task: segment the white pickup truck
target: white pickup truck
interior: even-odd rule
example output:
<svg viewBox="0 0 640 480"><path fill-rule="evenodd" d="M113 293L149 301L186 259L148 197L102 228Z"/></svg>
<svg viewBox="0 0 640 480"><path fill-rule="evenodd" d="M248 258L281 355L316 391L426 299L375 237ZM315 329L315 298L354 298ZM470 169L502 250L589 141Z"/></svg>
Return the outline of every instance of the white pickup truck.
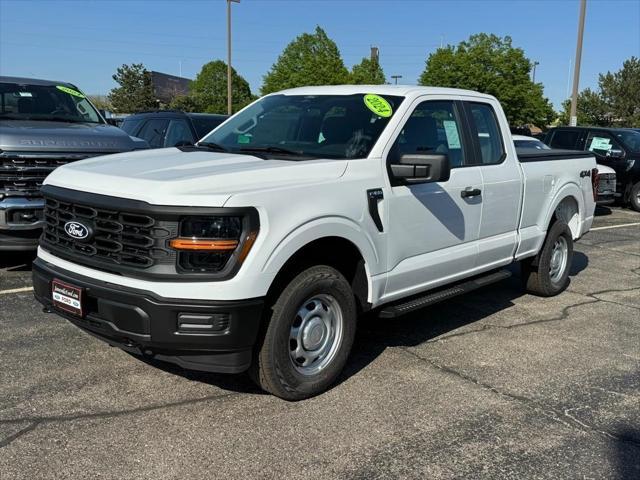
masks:
<svg viewBox="0 0 640 480"><path fill-rule="evenodd" d="M204 371L238 373L247 370L263 389L288 400L302 399L326 390L343 370L354 339L358 313L374 309L383 317L394 317L508 277L507 265L520 261L525 288L532 293L550 297L567 287L574 242L591 228L595 207L592 181L596 162L589 152L524 150L516 153L502 108L494 97L464 90L406 86L331 86L292 89L263 97L224 122L196 145L120 154L80 161L57 169L45 180L46 225L33 269L35 295L48 311L55 311L86 331L126 351Z"/></svg>

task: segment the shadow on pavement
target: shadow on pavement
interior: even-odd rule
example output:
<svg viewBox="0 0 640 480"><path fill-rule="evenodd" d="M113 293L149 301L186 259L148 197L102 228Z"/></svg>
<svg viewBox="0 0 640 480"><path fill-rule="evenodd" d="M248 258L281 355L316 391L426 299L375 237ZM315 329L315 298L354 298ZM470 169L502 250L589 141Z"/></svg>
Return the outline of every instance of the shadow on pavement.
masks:
<svg viewBox="0 0 640 480"><path fill-rule="evenodd" d="M616 479L621 480L636 480L640 479L640 430L636 428L626 428L616 433L616 439L614 444L615 452L615 459L617 474Z"/></svg>
<svg viewBox="0 0 640 480"><path fill-rule="evenodd" d="M0 252L0 268L9 271L30 271L32 262L36 257L36 251L35 251L20 252L22 251L12 252L9 251L5 252Z"/></svg>
<svg viewBox="0 0 640 480"><path fill-rule="evenodd" d="M369 365L389 347L413 347L462 327L470 325L514 305L513 300L525 295L521 282L518 264L510 267L514 276L510 279L395 319L380 319L375 312L369 312L359 319L356 337L350 358L337 383L340 384ZM141 361L170 373L176 374L193 381L203 382L229 391L258 394L263 392L253 384L248 375L231 375L210 373L187 370L173 364L132 355ZM588 257L580 252L575 252L570 276L575 276L584 270L588 264Z"/></svg>
<svg viewBox="0 0 640 480"><path fill-rule="evenodd" d="M595 213L595 217L602 216L607 216L612 214L612 209L608 207L604 206L596 206Z"/></svg>

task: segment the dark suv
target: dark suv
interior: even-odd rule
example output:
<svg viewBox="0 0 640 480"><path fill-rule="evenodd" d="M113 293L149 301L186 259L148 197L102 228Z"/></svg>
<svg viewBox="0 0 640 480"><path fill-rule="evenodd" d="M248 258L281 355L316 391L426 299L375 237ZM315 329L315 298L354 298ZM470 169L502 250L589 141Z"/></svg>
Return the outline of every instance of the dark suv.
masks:
<svg viewBox="0 0 640 480"><path fill-rule="evenodd" d="M552 148L590 151L595 155L598 163L611 167L616 171L616 196L621 199L623 203L628 203L635 211L640 211L640 132L634 129L618 128L586 127L560 127L549 130L544 142Z"/></svg>
<svg viewBox="0 0 640 480"><path fill-rule="evenodd" d="M146 140L152 148L157 148L192 145L228 118L226 115L195 113L185 113L180 111L164 110L166 111L143 112L126 117L120 126L127 134Z"/></svg>

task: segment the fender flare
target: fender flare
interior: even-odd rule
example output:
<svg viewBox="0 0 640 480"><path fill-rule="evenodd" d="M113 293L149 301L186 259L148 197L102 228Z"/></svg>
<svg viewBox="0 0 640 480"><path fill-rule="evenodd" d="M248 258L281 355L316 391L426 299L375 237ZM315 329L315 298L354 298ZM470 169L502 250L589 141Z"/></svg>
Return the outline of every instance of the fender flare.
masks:
<svg viewBox="0 0 640 480"><path fill-rule="evenodd" d="M565 199L569 197L573 198L576 202L578 210L578 214L580 222L577 227L579 230L582 221L585 209L583 193L580 187L575 182L569 182L562 187L555 195L552 202L550 204L551 206L545 217L543 225L546 233L557 208ZM578 238L580 235L580 231L572 232L574 234L574 238Z"/></svg>
<svg viewBox="0 0 640 480"><path fill-rule="evenodd" d="M330 216L315 218L297 226L288 233L275 247L261 266L261 271L265 273L278 273L290 258L302 248L314 241L330 237L339 237L351 242L359 251L364 260L368 281L371 282L371 276L381 271L381 259L374 243L366 231L357 222L345 217Z"/></svg>

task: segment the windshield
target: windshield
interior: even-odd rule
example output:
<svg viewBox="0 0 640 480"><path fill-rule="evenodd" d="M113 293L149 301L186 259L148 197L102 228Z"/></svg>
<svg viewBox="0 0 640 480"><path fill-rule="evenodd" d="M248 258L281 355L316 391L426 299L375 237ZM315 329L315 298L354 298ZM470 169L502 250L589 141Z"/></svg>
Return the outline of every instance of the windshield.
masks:
<svg viewBox="0 0 640 480"><path fill-rule="evenodd" d="M226 123L202 139L201 144L213 144L232 153L254 152L297 159L323 158L349 159L366 157L402 101L404 97L360 94L352 95L280 95L265 97L234 116Z"/></svg>
<svg viewBox="0 0 640 480"><path fill-rule="evenodd" d="M103 123L99 115L83 93L74 88L63 85L48 85L50 86L10 83L0 83L0 119L29 120L75 122Z"/></svg>
<svg viewBox="0 0 640 480"><path fill-rule="evenodd" d="M616 137L630 150L636 153L640 152L640 132L632 130L620 130L614 132Z"/></svg>
<svg viewBox="0 0 640 480"><path fill-rule="evenodd" d="M516 148L530 148L544 150L551 148L545 144L537 139L533 139L521 140L515 139L514 142Z"/></svg>

